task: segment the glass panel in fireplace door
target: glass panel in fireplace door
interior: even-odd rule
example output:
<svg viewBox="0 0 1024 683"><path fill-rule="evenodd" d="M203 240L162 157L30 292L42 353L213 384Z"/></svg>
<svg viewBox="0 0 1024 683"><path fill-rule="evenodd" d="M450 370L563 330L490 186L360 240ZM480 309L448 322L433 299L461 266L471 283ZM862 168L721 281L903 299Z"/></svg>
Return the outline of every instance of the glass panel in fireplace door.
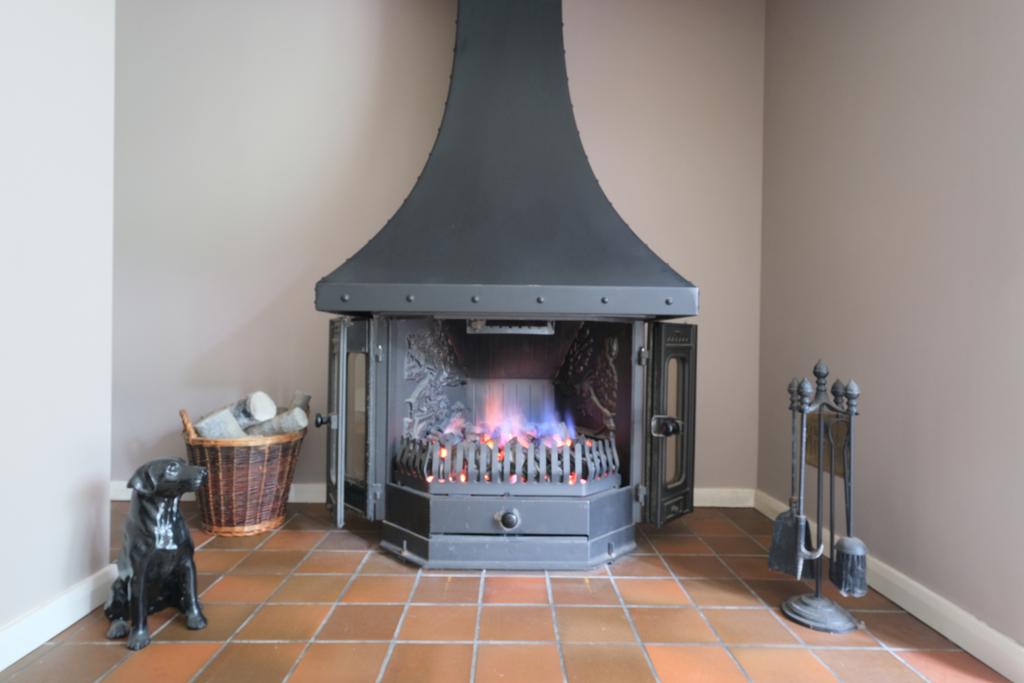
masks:
<svg viewBox="0 0 1024 683"><path fill-rule="evenodd" d="M659 526L692 510L693 504L693 466L696 340L696 327L692 325L661 323L652 323L649 387L650 391L649 410L648 455L646 463L646 484L648 491L645 514L646 520Z"/></svg>
<svg viewBox="0 0 1024 683"><path fill-rule="evenodd" d="M367 404L368 388L368 353L348 350L347 354L345 414L345 477L347 482L361 482L365 485L367 470L367 442L368 420Z"/></svg>
<svg viewBox="0 0 1024 683"><path fill-rule="evenodd" d="M318 416L318 424L329 425L327 444L327 505L335 514L337 527L343 526L344 507L348 507L368 517L372 512L368 506L372 499L367 493L370 486L368 475L369 396L371 383L369 350L371 330L369 320L337 318L330 323L328 415L325 419Z"/></svg>

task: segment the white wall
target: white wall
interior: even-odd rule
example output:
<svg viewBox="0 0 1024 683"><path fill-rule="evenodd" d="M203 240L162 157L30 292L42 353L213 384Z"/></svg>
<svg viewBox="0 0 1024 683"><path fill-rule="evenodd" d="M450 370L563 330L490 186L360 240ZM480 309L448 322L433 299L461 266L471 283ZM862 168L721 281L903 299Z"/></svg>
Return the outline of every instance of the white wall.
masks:
<svg viewBox="0 0 1024 683"><path fill-rule="evenodd" d="M455 1L445 0L184 1L132 0L118 6L113 478L123 480L146 458L182 452L178 408L201 413L259 386L283 398L299 387L314 393L314 411L325 403L327 316L313 310L313 283L341 263L380 229L411 189L433 142L446 95L454 38ZM763 32L763 0L646 0L635 2L566 0L564 14L570 88L584 145L607 194L633 229L675 267L702 287L697 476L699 486L754 487L756 474ZM296 481L323 481L323 434L312 430L304 447Z"/></svg>
<svg viewBox="0 0 1024 683"><path fill-rule="evenodd" d="M866 0L859 1L777 0L768 4L765 157L759 486L781 500L788 498L789 429L786 388L792 374L808 374L818 357L824 357L841 377L855 376L863 390L857 469L857 531L875 556L1018 641L1024 641L1024 594L1018 588L1024 550L1019 537L1024 513L1024 466L1017 424L1024 409L1024 268L1024 135L1024 96L1019 71L1024 59L1024 4L1010 1Z"/></svg>
<svg viewBox="0 0 1024 683"><path fill-rule="evenodd" d="M19 0L4 4L0 32L0 192L0 286L4 315L0 346L0 432L3 436L3 474L0 478L0 543L6 556L0 566L0 634L0 669L18 646L10 623L106 566L108 561L110 468L114 49L114 0Z"/></svg>

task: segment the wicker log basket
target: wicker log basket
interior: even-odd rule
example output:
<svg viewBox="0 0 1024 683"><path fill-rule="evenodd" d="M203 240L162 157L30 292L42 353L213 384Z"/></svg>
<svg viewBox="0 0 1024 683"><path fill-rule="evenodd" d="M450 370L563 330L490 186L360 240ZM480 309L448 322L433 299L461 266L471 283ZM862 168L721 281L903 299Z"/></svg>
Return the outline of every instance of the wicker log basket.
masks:
<svg viewBox="0 0 1024 683"><path fill-rule="evenodd" d="M187 447L189 463L207 468L209 477L197 494L204 529L215 534L229 536L249 536L279 528L285 521L287 500L293 477L296 462L306 430L286 434L235 439L205 439L198 436L185 409L180 414L184 429L183 436Z"/></svg>

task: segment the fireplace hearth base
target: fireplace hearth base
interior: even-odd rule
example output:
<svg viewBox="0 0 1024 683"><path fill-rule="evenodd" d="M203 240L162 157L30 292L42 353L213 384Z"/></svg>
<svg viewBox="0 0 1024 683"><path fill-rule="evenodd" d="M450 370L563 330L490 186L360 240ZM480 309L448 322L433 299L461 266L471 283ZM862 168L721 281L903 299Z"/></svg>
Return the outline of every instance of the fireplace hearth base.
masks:
<svg viewBox="0 0 1024 683"><path fill-rule="evenodd" d="M585 497L558 497L429 495L400 486L388 485L381 544L383 548L415 564L431 569L580 570L609 562L636 549L632 488L620 488Z"/></svg>

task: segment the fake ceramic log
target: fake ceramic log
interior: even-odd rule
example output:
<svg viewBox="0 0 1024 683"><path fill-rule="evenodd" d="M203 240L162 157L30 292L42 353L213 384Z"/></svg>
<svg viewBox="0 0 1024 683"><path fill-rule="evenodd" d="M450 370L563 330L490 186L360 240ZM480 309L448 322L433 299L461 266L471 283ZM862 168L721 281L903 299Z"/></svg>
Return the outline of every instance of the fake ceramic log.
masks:
<svg viewBox="0 0 1024 683"><path fill-rule="evenodd" d="M226 406L231 412L243 430L256 424L273 418L277 413L277 406L273 399L266 393L262 391L257 391L250 394L233 404Z"/></svg>
<svg viewBox="0 0 1024 683"><path fill-rule="evenodd" d="M247 434L229 408L223 408L208 415L195 423L195 430L199 436L205 439L232 439L245 438Z"/></svg>
<svg viewBox="0 0 1024 683"><path fill-rule="evenodd" d="M311 400L311 396L305 392L299 391L295 391L289 409L293 409L298 408L308 414Z"/></svg>
<svg viewBox="0 0 1024 683"><path fill-rule="evenodd" d="M245 430L245 434L251 436L266 436L297 432L305 429L308 425L308 418L306 412L300 408L296 407L258 424L252 426Z"/></svg>

